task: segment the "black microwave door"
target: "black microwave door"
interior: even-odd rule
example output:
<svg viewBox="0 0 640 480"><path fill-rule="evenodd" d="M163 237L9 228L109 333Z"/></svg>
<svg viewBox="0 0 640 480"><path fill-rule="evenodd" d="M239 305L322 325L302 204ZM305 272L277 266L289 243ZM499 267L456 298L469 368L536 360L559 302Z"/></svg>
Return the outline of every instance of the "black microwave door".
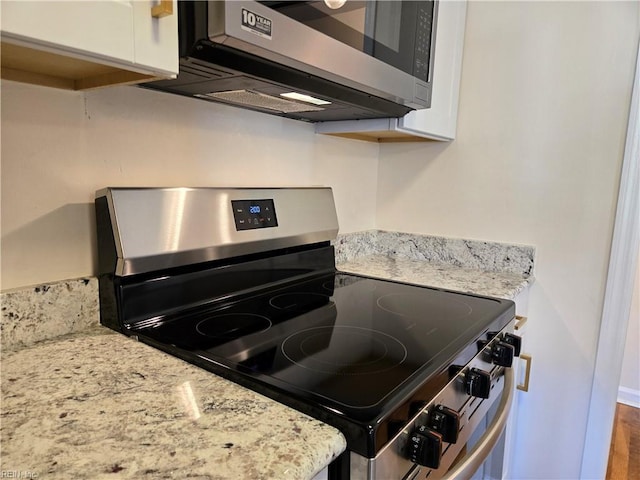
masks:
<svg viewBox="0 0 640 480"><path fill-rule="evenodd" d="M337 9L329 8L325 2L321 0L311 1L260 1L260 3L294 20L326 35L336 40L360 51L365 51L365 43L369 34L370 25L373 25L373 13L375 9L370 6L377 2L367 1L350 0Z"/></svg>
<svg viewBox="0 0 640 480"><path fill-rule="evenodd" d="M322 1L262 1L261 3L294 20L382 61L383 62L424 81L428 81L428 71L433 13L433 2L426 0L416 0L367 1L347 0L344 5L336 9L331 9Z"/></svg>
<svg viewBox="0 0 640 480"><path fill-rule="evenodd" d="M372 22L371 35L365 38L365 53L409 74L414 75L414 57L417 26L416 21L419 1L381 1L379 2L369 2L369 7L372 11Z"/></svg>

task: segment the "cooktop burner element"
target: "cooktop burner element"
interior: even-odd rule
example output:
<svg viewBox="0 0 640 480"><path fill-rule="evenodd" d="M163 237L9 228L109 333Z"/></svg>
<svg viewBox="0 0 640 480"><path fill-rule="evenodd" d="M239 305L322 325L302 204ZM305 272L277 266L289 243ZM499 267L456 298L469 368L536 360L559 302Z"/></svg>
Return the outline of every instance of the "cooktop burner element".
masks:
<svg viewBox="0 0 640 480"><path fill-rule="evenodd" d="M348 452L333 463L329 479L416 478L440 478L503 389L503 371L512 361L518 340L511 332L515 310L513 302L337 272L332 241L337 235L337 218L331 189L145 189L125 188L100 191L95 201L98 232L101 323L287 405L339 429L346 438Z"/></svg>
<svg viewBox="0 0 640 480"><path fill-rule="evenodd" d="M367 375L379 373L389 370L404 362L407 356L407 350L401 342L385 333L360 327L343 326L317 327L300 331L287 337L282 344L282 352L292 363L313 371L338 375Z"/></svg>
<svg viewBox="0 0 640 480"><path fill-rule="evenodd" d="M394 293L381 296L377 301L377 305L384 310L403 317L414 318L428 314L434 321L450 319L460 319L469 315L472 313L472 307L463 301L451 299L445 302L432 299L424 295L404 293Z"/></svg>
<svg viewBox="0 0 640 480"><path fill-rule="evenodd" d="M290 293L282 294L273 297L269 300L270 305L276 308L286 310L308 310L326 303L329 297L323 294L308 292L294 292Z"/></svg>

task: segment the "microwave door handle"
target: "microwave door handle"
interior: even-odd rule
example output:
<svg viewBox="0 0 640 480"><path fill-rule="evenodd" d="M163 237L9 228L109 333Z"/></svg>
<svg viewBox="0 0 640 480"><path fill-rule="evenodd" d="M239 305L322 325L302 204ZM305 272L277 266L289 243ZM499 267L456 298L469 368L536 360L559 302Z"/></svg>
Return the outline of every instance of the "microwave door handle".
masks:
<svg viewBox="0 0 640 480"><path fill-rule="evenodd" d="M503 390L498 410L492 422L489 426L484 434L471 451L464 457L450 470L441 478L446 479L470 479L486 459L491 452L505 428L510 411L514 394L514 375L511 368L506 368L504 374L504 382Z"/></svg>

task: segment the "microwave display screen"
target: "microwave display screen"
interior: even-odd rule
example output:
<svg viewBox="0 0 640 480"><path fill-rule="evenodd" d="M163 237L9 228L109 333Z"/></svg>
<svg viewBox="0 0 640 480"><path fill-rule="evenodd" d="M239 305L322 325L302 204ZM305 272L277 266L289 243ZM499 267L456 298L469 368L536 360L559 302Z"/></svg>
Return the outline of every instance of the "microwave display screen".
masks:
<svg viewBox="0 0 640 480"><path fill-rule="evenodd" d="M428 81L431 47L431 35L434 19L434 1L399 0L383 1L330 0L320 1L262 1L261 3L292 19L384 62L424 81Z"/></svg>

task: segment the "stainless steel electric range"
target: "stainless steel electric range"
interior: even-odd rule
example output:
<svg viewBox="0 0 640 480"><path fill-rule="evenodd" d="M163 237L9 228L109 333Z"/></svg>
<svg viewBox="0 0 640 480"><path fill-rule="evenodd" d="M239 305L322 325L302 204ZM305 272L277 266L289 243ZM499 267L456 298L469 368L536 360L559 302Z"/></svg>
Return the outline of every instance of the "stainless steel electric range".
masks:
<svg viewBox="0 0 640 480"><path fill-rule="evenodd" d="M503 406L493 431L504 423L512 389L511 361L519 352L519 338L512 334L515 310L511 301L382 280L337 271L332 243L339 229L331 188L108 188L98 192L95 200L98 234L101 323L290 406L339 429L347 439L347 451L329 466L330 479L387 479L440 478L447 475L469 475L483 459L478 453L465 455L467 441L492 405L501 397ZM488 432L482 443L494 442L496 433Z"/></svg>

